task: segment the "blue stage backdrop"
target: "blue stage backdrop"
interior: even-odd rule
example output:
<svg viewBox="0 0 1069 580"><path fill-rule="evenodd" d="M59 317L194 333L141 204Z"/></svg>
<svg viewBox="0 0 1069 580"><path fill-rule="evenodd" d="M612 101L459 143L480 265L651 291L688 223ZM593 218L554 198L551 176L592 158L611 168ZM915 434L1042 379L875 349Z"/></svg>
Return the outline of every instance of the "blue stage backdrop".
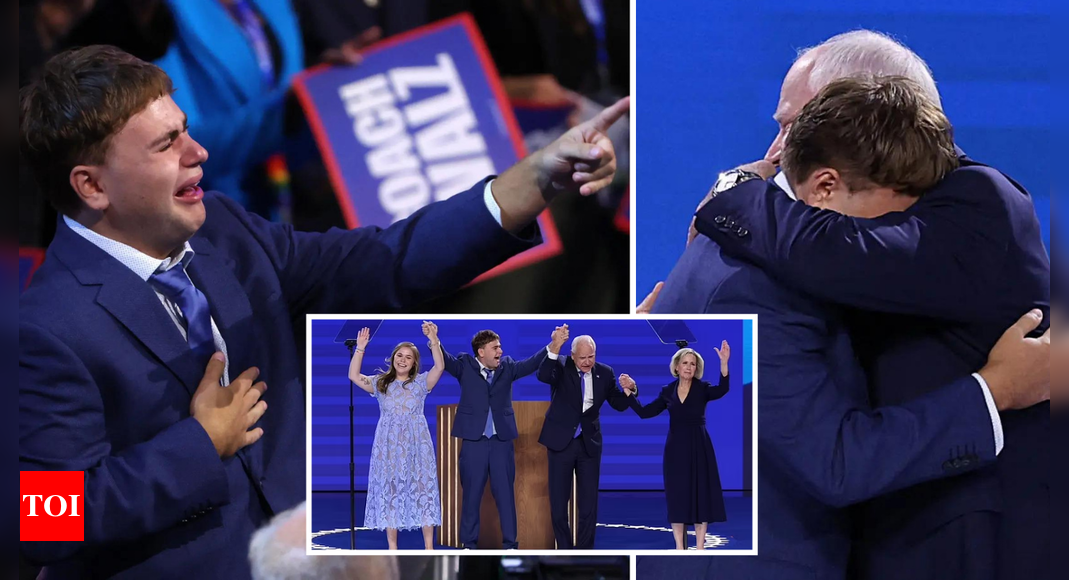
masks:
<svg viewBox="0 0 1069 580"><path fill-rule="evenodd" d="M801 3L772 0L675 1L637 0L636 179L638 288L639 298L667 275L684 247L686 229L693 209L715 181L718 171L761 158L778 130L772 119L782 80L799 49L817 44L836 34L861 27L886 32L904 42L929 63L939 86L945 109L955 128L957 142L972 158L997 167L1022 183L1034 195L1049 243L1049 169L1058 166L1050 137L1050 111L1057 108L1051 98L1048 64L1056 39L1050 14L1053 1L945 0L938 2L915 0L813 0Z"/></svg>
<svg viewBox="0 0 1069 580"><path fill-rule="evenodd" d="M441 342L450 353L471 352L471 339L477 331L489 328L501 335L504 354L520 360L547 346L555 326L568 322L572 337L590 333L597 343L597 360L612 367L617 374L629 373L639 385L641 402L648 403L670 379L669 362L677 346L663 343L645 320L597 320L563 319L559 321L513 320L437 320ZM317 491L349 490L348 349L334 341L345 320L317 320L312 322L312 490ZM724 488L739 490L750 480L743 472L751 463L744 459L744 431L752 424L743 417L745 386L752 382L752 323L748 321L702 321L685 321L697 341L691 344L707 360L707 377L715 377L720 365L714 348L727 339L733 351L729 365L732 378L730 394L708 405L708 427L713 441ZM606 404L601 409L604 449L600 486L602 490L662 490L662 456L668 425L668 414L642 421L630 409L620 414ZM383 367L396 343L410 341L419 346L423 371L433 364L419 320L385 320L369 345L362 371L366 376ZM369 458L379 412L377 401L359 388L355 388L355 424L356 490L366 491ZM446 373L427 399L425 413L437 447L436 406L458 403L460 391L457 381ZM514 401L549 400L549 387L532 375L514 383ZM566 355L570 344L561 349Z"/></svg>

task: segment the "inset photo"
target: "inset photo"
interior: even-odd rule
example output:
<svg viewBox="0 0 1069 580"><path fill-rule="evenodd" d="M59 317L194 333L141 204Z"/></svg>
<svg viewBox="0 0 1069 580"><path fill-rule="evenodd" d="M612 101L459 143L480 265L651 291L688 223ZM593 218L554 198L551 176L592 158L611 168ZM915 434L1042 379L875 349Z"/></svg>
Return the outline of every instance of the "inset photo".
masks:
<svg viewBox="0 0 1069 580"><path fill-rule="evenodd" d="M629 553L685 549L744 555L755 554L756 407L756 322L753 316L672 318L656 317L547 318L367 317L311 316L309 320L308 523L310 553L451 549L548 551L567 550Z"/></svg>

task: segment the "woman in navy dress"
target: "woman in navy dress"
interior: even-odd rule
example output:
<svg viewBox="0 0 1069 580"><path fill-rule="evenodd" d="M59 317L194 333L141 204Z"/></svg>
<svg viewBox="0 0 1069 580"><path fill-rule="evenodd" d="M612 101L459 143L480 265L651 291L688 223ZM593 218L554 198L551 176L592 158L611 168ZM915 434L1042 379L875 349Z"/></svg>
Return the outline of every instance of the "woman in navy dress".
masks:
<svg viewBox="0 0 1069 580"><path fill-rule="evenodd" d="M658 415L667 409L670 415L670 424L663 459L663 473L669 520L671 522L677 549L686 549L686 525L693 525L697 536L697 549L704 549L708 523L727 521L720 479L714 449L706 427L706 404L722 397L729 391L728 361L730 356L730 346L724 341L720 349L716 349L720 362L719 382L716 386L703 380L704 362L700 354L689 348L680 349L671 359L670 369L675 381L663 388L657 398L643 407L635 396L630 398L630 405L641 418L650 418ZM628 375L620 375L621 386L634 387L634 381Z"/></svg>

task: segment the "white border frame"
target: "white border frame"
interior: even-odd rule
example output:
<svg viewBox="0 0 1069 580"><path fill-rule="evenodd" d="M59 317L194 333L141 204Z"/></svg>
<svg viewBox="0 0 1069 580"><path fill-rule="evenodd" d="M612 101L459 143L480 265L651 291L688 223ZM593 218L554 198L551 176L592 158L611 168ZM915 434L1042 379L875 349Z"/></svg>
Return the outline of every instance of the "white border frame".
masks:
<svg viewBox="0 0 1069 580"><path fill-rule="evenodd" d="M758 556L758 513L759 508L758 471L758 415L757 411L758 389L758 315L632 315L586 315L578 314L556 315L472 315L458 314L436 315L409 314L399 315L326 315L314 314L306 316L306 411L306 503L308 515L306 525L306 554L310 556L329 555L364 556L436 555L538 556L674 556L691 557ZM318 550L312 550L312 341L312 324L314 320L344 320L366 318L389 320L541 320L564 323L570 320L746 320L752 321L752 355L751 359L753 380L752 465L752 548L748 550L635 550L448 550ZM632 571L636 564L636 558L631 558Z"/></svg>

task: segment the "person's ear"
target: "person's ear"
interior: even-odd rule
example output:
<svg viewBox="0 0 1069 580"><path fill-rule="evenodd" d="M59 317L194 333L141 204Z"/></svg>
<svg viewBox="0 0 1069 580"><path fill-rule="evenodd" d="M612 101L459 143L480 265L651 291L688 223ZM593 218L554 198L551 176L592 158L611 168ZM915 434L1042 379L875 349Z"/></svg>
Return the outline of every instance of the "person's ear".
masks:
<svg viewBox="0 0 1069 580"><path fill-rule="evenodd" d="M102 167L93 165L77 165L70 171L69 182L77 197L90 209L103 212L110 204L106 190L101 181Z"/></svg>
<svg viewBox="0 0 1069 580"><path fill-rule="evenodd" d="M810 186L810 205L823 205L830 201L840 189L842 185L842 178L840 173L836 170L832 168L818 168L809 178Z"/></svg>

